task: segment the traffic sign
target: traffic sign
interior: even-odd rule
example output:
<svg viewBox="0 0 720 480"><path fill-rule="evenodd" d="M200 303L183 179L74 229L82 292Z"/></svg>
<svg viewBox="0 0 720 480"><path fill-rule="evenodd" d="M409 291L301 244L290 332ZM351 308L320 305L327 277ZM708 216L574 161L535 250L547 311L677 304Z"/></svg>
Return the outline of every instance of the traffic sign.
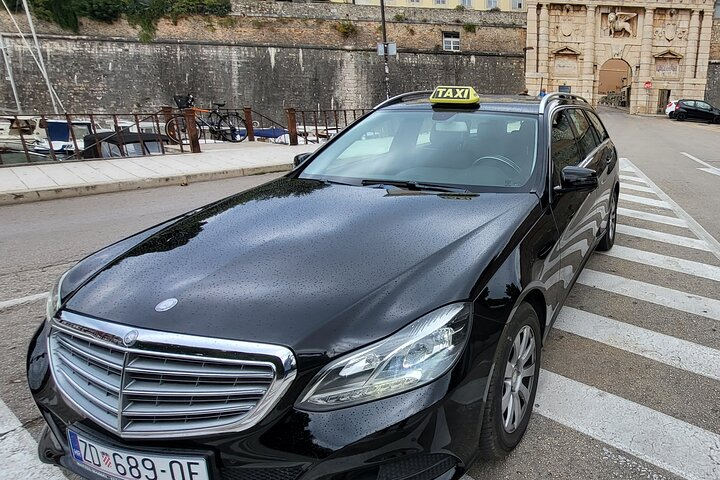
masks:
<svg viewBox="0 0 720 480"><path fill-rule="evenodd" d="M644 84L644 88L647 89L652 89L653 85L652 81L646 81Z"/></svg>

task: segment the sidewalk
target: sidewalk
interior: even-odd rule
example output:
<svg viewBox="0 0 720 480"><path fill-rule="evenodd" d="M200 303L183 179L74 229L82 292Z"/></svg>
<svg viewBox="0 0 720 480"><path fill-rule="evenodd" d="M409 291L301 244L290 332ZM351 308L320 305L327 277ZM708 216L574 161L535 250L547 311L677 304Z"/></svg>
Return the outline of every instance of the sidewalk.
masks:
<svg viewBox="0 0 720 480"><path fill-rule="evenodd" d="M241 176L290 170L295 154L316 150L317 145L288 146L256 142L238 144L203 145L204 153L127 158L9 167L0 168L0 205L6 205L53 199L171 185L176 185Z"/></svg>

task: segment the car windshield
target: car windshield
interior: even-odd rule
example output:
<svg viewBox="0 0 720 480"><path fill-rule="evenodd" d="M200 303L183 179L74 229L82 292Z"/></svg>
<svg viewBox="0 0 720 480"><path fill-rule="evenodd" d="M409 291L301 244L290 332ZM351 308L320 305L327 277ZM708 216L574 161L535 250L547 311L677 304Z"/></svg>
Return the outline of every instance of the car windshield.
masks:
<svg viewBox="0 0 720 480"><path fill-rule="evenodd" d="M538 128L538 117L531 115L470 111L438 111L399 109L376 112L355 125L317 155L301 173L299 178L324 179L353 184L371 183L375 180L384 180L398 183L437 184L462 187L472 191L493 191L516 190L528 185L536 165Z"/></svg>

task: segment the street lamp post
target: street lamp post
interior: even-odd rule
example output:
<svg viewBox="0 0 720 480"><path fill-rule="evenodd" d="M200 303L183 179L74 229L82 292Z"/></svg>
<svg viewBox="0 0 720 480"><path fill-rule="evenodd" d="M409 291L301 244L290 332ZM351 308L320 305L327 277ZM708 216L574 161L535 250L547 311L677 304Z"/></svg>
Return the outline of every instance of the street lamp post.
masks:
<svg viewBox="0 0 720 480"><path fill-rule="evenodd" d="M388 46L386 27L385 12L385 4L384 0L380 0L382 32L383 48L384 65L385 79L386 99L390 99L390 88L389 69Z"/></svg>

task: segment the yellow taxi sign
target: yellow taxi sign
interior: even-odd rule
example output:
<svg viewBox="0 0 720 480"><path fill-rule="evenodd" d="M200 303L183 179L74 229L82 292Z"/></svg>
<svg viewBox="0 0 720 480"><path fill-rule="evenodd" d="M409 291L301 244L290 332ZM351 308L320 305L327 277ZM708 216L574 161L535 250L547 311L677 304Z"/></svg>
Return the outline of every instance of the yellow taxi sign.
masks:
<svg viewBox="0 0 720 480"><path fill-rule="evenodd" d="M437 86L430 97L430 102L436 104L465 104L467 105L479 103L479 97L476 91L471 86Z"/></svg>

